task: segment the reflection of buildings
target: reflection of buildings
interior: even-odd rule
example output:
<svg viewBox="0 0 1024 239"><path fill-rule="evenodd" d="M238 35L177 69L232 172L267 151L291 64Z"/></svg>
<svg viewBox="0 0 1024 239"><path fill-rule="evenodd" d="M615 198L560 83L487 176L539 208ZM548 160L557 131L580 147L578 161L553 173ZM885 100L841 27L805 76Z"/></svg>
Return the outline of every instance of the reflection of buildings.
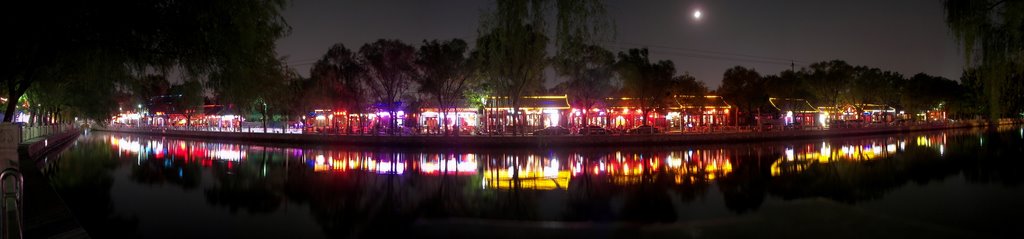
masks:
<svg viewBox="0 0 1024 239"><path fill-rule="evenodd" d="M568 170L563 170L557 159L544 159L531 155L525 157L525 160L521 160L518 156L506 156L504 160L497 159L504 162L500 164L490 165L484 170L482 188L486 189L490 188L505 189L513 188L543 190L560 189L567 190L571 176Z"/></svg>
<svg viewBox="0 0 1024 239"><path fill-rule="evenodd" d="M733 166L726 150L690 150L683 152L671 152L664 154L634 154L618 152L609 156L607 160L593 160L588 163L580 157L572 164L572 170L575 175L588 174L600 177L607 177L612 184L623 185L631 185L640 184L650 180L653 175L664 175L674 179L675 184L685 184L700 181L709 181L726 176L732 172Z"/></svg>
<svg viewBox="0 0 1024 239"><path fill-rule="evenodd" d="M316 172L347 172L351 171L368 172L379 174L404 174L414 170L424 175L473 175L477 173L478 167L475 154L430 154L422 153L417 155L413 160L407 159L407 155L399 153L381 153L377 154L364 152L342 151L313 151L304 153L303 161Z"/></svg>
<svg viewBox="0 0 1024 239"><path fill-rule="evenodd" d="M110 136L109 140L111 145L121 153L137 154L140 159L147 158L151 156L155 159L166 159L164 158L179 159L188 161L209 160L217 160L222 161L237 162L246 158L246 154L241 145L213 143L201 143L178 140L141 140L137 138Z"/></svg>
<svg viewBox="0 0 1024 239"><path fill-rule="evenodd" d="M328 171L333 172L359 171L370 172L381 174L404 174L407 170L407 163L399 154L394 157L375 157L380 155L358 152L336 152L306 153L302 160L317 172L324 172Z"/></svg>
<svg viewBox="0 0 1024 239"><path fill-rule="evenodd" d="M472 175L477 173L478 167L475 154L459 154L449 155L433 154L429 155L425 154L420 154L419 168L421 173L429 175Z"/></svg>
<svg viewBox="0 0 1024 239"><path fill-rule="evenodd" d="M802 172L814 164L825 164L840 161L866 161L889 157L894 154L905 150L907 144L906 140L886 139L884 140L869 140L857 143L834 145L827 142L806 144L793 147L786 147L779 159L772 164L771 171L772 176L776 176ZM940 155L945 153L946 134L938 134L927 136L918 136L915 140L917 146L932 148L939 151Z"/></svg>

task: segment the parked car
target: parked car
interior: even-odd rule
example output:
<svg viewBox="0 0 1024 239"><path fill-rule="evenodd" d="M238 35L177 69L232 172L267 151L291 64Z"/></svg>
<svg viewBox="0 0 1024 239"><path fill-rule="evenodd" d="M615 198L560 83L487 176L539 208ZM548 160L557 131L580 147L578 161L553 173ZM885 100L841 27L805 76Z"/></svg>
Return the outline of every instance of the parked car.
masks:
<svg viewBox="0 0 1024 239"><path fill-rule="evenodd" d="M579 134L588 135L605 135L610 133L608 130L602 127L594 125L590 125L579 129L577 133Z"/></svg>
<svg viewBox="0 0 1024 239"><path fill-rule="evenodd" d="M570 130L564 127L558 126L551 126L543 129L537 130L533 132L533 135L565 135L570 134Z"/></svg>
<svg viewBox="0 0 1024 239"><path fill-rule="evenodd" d="M658 128L648 125L642 125L628 130L627 133L632 134L656 134L661 132Z"/></svg>

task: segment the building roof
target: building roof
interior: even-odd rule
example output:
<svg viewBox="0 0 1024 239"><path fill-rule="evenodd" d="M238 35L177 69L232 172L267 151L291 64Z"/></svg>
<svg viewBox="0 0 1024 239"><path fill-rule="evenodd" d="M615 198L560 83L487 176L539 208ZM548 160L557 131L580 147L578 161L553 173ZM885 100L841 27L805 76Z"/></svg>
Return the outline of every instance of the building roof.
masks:
<svg viewBox="0 0 1024 239"><path fill-rule="evenodd" d="M622 97L624 98L605 98L604 103L605 108L639 108L641 103L638 99L634 98Z"/></svg>
<svg viewBox="0 0 1024 239"><path fill-rule="evenodd" d="M853 112L860 110L866 112L895 112L895 108L888 106L884 105L872 104L863 104L859 106L860 107L850 104L846 104L839 107L829 106L823 106L817 107L819 111L823 111L832 113Z"/></svg>
<svg viewBox="0 0 1024 239"><path fill-rule="evenodd" d="M204 111L204 115L228 115L238 113L231 107L227 107L223 105L208 104L203 106Z"/></svg>
<svg viewBox="0 0 1024 239"><path fill-rule="evenodd" d="M717 96L705 96L701 97L690 95L677 95L673 97L673 101L678 105L677 107L683 109L704 107L702 108L732 108L732 106L725 101L723 97Z"/></svg>
<svg viewBox="0 0 1024 239"><path fill-rule="evenodd" d="M895 112L895 108L890 106L874 104L864 104L860 107L863 111L872 112Z"/></svg>
<svg viewBox="0 0 1024 239"><path fill-rule="evenodd" d="M810 103L803 99L777 98L769 98L769 102L773 107L781 112L806 113L818 113L819 111L814 107Z"/></svg>
<svg viewBox="0 0 1024 239"><path fill-rule="evenodd" d="M557 109L566 110L571 108L566 95L559 95L557 96L526 96L522 97L520 104L520 108L524 110L535 109ZM488 104L492 104L491 102L494 102L498 99L507 99L507 97L492 97L490 102ZM510 108L511 106L506 104L506 108Z"/></svg>
<svg viewBox="0 0 1024 239"><path fill-rule="evenodd" d="M471 110L475 111L477 109L474 107L472 107L468 100L464 99L454 99L454 105L456 110ZM438 110L438 104L437 100L433 99L428 99L421 102L420 105L421 110Z"/></svg>

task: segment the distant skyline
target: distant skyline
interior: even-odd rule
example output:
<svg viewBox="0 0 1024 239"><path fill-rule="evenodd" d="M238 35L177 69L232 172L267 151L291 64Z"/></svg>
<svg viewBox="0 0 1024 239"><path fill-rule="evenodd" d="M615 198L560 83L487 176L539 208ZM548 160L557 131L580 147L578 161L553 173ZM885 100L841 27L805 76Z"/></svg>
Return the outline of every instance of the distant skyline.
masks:
<svg viewBox="0 0 1024 239"><path fill-rule="evenodd" d="M844 60L853 65L862 65L900 72L908 77L920 72L958 80L965 60L945 24L941 1L927 0L886 1L882 0L850 1L821 1L805 0L783 1L672 1L664 0L644 1L608 0L608 11L616 23L617 36L603 46L615 52L630 48L649 47L652 60L673 60L679 73L688 72L713 90L719 85L725 70L737 65L755 69L763 75L775 74L790 67L791 61L797 70L814 62L837 59ZM310 67L332 45L339 42L354 50L366 43L382 38L399 39L416 47L425 39L441 39L462 38L471 43L476 40L479 17L494 4L491 0L416 1L410 0L350 1L296 0L284 11L284 16L293 29L290 35L278 41L278 53L303 75L308 76ZM702 11L701 20L695 21L692 14L697 8ZM547 87L561 81L549 75Z"/></svg>

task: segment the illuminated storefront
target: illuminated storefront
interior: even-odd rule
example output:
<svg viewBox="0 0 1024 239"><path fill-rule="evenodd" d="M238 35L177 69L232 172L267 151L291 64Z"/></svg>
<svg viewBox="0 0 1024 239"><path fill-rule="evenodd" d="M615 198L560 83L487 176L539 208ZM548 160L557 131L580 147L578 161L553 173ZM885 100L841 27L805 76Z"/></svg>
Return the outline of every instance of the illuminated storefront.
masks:
<svg viewBox="0 0 1024 239"><path fill-rule="evenodd" d="M665 114L663 107L658 107L654 105L643 105L642 99L623 97L621 98L606 98L605 114L606 119L603 126L610 129L624 130L643 125L651 125L657 127L664 128L667 124ZM647 122L644 121L642 108L649 108L648 113Z"/></svg>
<svg viewBox="0 0 1024 239"><path fill-rule="evenodd" d="M570 109L566 94L558 96L524 96L519 102L519 106L524 116L520 118L523 128L527 132L551 126L567 126L568 116ZM514 120L513 108L510 100L506 97L492 97L485 103L484 116L485 121L484 123L485 131L497 133L503 133L512 132L512 127Z"/></svg>
<svg viewBox="0 0 1024 239"><path fill-rule="evenodd" d="M703 97L687 95L678 95L673 97L673 102L677 105L669 108L666 118L669 124L669 128L676 129L704 126L727 125L731 122L731 113L733 113L732 106L719 96L703 96Z"/></svg>
<svg viewBox="0 0 1024 239"><path fill-rule="evenodd" d="M847 104L839 107L823 106L818 108L819 111L829 116L827 120L834 121L860 121L868 123L873 122L890 122L894 120L897 115L895 108L884 105L872 104L861 104L857 106L851 104Z"/></svg>
<svg viewBox="0 0 1024 239"><path fill-rule="evenodd" d="M775 98L769 98L769 102L774 109L772 124L780 125L788 127L800 127L821 126L825 123L824 120L828 113L823 113L803 99ZM762 121L761 124L769 123Z"/></svg>
<svg viewBox="0 0 1024 239"><path fill-rule="evenodd" d="M420 108L420 112L417 118L417 124L420 128L419 133L432 134L441 134L445 130L441 128L442 124L450 131L456 131L460 134L469 134L475 131L478 124L478 117L477 108L469 106L466 101L460 99L454 108L449 108L447 113L442 114L435 101L427 101L424 107Z"/></svg>

